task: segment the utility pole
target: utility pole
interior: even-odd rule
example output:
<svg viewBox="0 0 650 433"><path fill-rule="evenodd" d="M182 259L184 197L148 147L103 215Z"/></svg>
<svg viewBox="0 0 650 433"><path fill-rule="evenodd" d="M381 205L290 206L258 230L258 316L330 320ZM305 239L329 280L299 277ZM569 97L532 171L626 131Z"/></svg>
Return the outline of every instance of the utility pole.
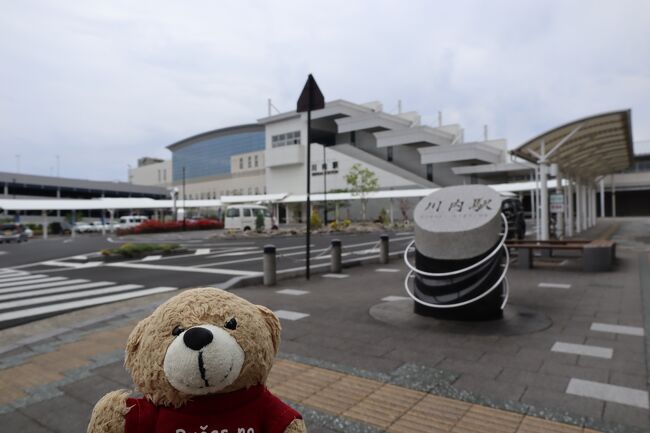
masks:
<svg viewBox="0 0 650 433"><path fill-rule="evenodd" d="M306 279L310 279L310 254L311 204L310 198L311 156L310 150L311 146L311 111L324 108L325 104L324 97L312 75L313 74L309 74L307 81L297 102L297 112L307 112L307 155L306 174L307 178L306 185L306 205L307 209L306 226Z"/></svg>

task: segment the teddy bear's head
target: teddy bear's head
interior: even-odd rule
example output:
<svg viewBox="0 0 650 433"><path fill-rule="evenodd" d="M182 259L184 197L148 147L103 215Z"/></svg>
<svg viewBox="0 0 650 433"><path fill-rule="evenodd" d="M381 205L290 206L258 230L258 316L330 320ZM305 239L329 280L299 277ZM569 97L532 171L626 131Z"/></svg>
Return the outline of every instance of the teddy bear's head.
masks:
<svg viewBox="0 0 650 433"><path fill-rule="evenodd" d="M278 318L267 308L253 304L233 294L214 288L199 288L185 291L163 303L148 317L139 322L129 336L126 351L125 364L139 390L155 404L178 407L194 396L229 392L264 383L277 353L280 336L280 324Z"/></svg>

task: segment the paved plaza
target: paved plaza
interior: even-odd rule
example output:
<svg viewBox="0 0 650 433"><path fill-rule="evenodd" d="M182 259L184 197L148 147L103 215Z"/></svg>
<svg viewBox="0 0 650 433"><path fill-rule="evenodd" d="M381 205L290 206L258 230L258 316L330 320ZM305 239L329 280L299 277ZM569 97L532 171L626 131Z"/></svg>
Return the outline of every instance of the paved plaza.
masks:
<svg viewBox="0 0 650 433"><path fill-rule="evenodd" d="M605 273L583 273L579 257L538 257L533 270L509 270L510 296L503 321L475 323L442 321L412 315L412 305L403 288L407 267L395 257L388 265L368 264L344 268L343 274L315 274L309 282L302 278L282 279L275 288L256 285L231 288L233 292L253 302L268 306L280 317L283 326L281 352L268 382L272 391L301 411L311 432L628 432L650 431L648 395L648 321L650 310L650 220L646 219L603 220L583 237L605 236L617 241L617 263L614 271ZM48 432L84 432L94 403L107 391L133 386L122 365L125 340L135 323L176 292L172 291L67 313L0 331L0 422L3 431Z"/></svg>

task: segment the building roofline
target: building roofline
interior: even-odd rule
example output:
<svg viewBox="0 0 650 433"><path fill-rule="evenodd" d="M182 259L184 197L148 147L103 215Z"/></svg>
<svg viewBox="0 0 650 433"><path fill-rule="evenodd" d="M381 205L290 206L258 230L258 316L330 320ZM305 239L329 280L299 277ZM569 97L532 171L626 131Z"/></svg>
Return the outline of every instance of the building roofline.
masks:
<svg viewBox="0 0 650 433"><path fill-rule="evenodd" d="M252 123L248 124L244 124L221 128L201 133L176 142L165 147L172 151L173 151L207 138L230 135L243 132L263 132L263 126L258 123Z"/></svg>

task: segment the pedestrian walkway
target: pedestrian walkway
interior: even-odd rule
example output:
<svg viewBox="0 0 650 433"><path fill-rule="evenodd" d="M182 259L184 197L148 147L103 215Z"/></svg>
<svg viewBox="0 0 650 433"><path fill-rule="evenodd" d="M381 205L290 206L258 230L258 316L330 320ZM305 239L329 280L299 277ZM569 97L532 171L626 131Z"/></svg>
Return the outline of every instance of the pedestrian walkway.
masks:
<svg viewBox="0 0 650 433"><path fill-rule="evenodd" d="M91 281L87 279L75 279L59 276L52 276L42 273L30 273L22 270L6 269L0 269L0 329L67 311L161 293L177 290L177 287L165 287L161 286L148 288L138 284L119 284L109 281Z"/></svg>

